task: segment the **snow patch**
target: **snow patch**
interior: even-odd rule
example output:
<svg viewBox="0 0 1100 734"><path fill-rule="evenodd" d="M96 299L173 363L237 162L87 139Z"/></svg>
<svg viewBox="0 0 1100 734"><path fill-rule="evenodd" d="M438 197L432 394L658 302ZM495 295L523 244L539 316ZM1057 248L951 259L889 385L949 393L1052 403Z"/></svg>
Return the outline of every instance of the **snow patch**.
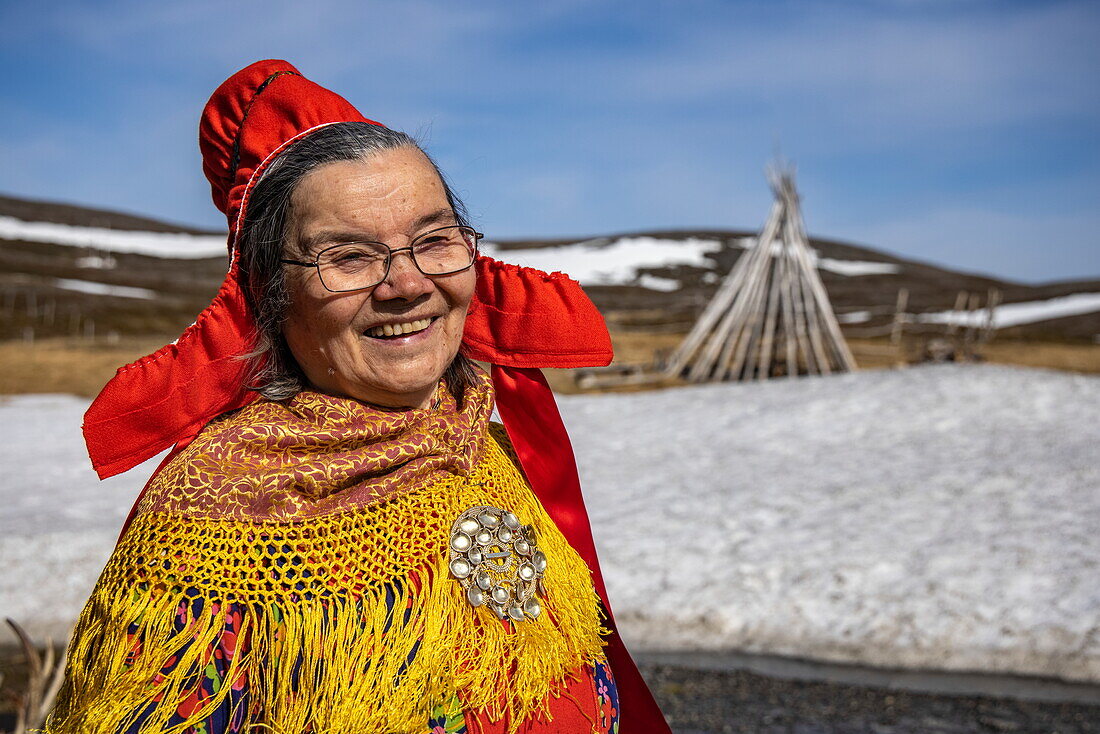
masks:
<svg viewBox="0 0 1100 734"><path fill-rule="evenodd" d="M868 322L872 317L872 313L869 311L851 311L853 312L841 313L837 313L836 316L839 323L854 324Z"/></svg>
<svg viewBox="0 0 1100 734"><path fill-rule="evenodd" d="M679 281L675 279L661 277L648 274L643 274L638 277L637 285L648 289L657 291L670 292L678 290L681 286Z"/></svg>
<svg viewBox="0 0 1100 734"><path fill-rule="evenodd" d="M157 292L148 289L114 285L82 280L72 279L54 278L52 283L56 288L96 295L142 299L153 299L157 297Z"/></svg>
<svg viewBox="0 0 1100 734"><path fill-rule="evenodd" d="M846 276L855 276L899 273L901 268L898 264L872 261L866 261L826 258L820 256L820 252L810 246L808 250L811 263L818 269L827 271ZM754 237L740 238L733 243L737 246L746 249L754 248L758 239ZM774 239L771 246L773 256L780 255L785 247L785 243Z"/></svg>
<svg viewBox="0 0 1100 734"><path fill-rule="evenodd" d="M226 235L211 236L180 233L161 233L130 231L39 222L26 222L7 216L0 216L0 239L19 240L85 247L120 253L134 253L157 257L192 259L222 256L227 252Z"/></svg>
<svg viewBox="0 0 1100 734"><path fill-rule="evenodd" d="M1003 304L995 308L993 328L1002 328L1051 319L1094 312L1100 310L1100 293L1078 293L1046 300ZM989 315L985 308L975 311L948 311L915 315L917 321L928 323L951 323L963 326L983 327Z"/></svg>
<svg viewBox="0 0 1100 734"><path fill-rule="evenodd" d="M80 268L93 269L113 269L117 267L117 260L113 257L109 255L103 256L93 255L79 258L75 262L76 266Z"/></svg>
<svg viewBox="0 0 1100 734"><path fill-rule="evenodd" d="M706 256L721 249L721 242L711 239L689 238L680 240L645 237L623 237L609 241L599 240L550 247L513 250L500 250L490 243L486 254L509 263L550 272L561 271L585 285L626 285L636 282L638 269L666 266L687 265L710 269L714 263Z"/></svg>
<svg viewBox="0 0 1100 734"><path fill-rule="evenodd" d="M845 276L857 276L883 274L892 274L900 272L900 266L892 263L850 260L841 260L829 258L816 258L816 265L819 270L825 270Z"/></svg>

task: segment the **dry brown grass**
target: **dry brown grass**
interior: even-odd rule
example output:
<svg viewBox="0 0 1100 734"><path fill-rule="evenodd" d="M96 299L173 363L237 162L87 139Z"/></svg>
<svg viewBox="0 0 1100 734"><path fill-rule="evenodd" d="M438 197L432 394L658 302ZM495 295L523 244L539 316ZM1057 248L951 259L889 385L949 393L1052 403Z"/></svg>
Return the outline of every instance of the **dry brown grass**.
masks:
<svg viewBox="0 0 1100 734"><path fill-rule="evenodd" d="M74 339L57 339L43 340L30 344L19 341L0 342L0 394L51 393L69 393L93 398L120 367L163 346L165 340L157 337L149 339L124 339L115 344Z"/></svg>
<svg viewBox="0 0 1100 734"><path fill-rule="evenodd" d="M124 339L115 344L72 339L41 340L32 345L17 341L0 342L0 394L48 393L53 392L93 397L113 375L117 368L157 349L166 342L160 336L143 339ZM1100 375L1100 345L1027 341L995 341L981 349L986 362L1053 369ZM612 333L617 364L651 365L657 352L667 355L678 345L684 335L675 333L651 333L630 331ZM861 369L877 369L893 367L904 359L903 352L884 339L850 339L848 343ZM547 370L548 381L557 392L578 393L573 370ZM625 389L632 391L645 388L633 386ZM913 345L907 345L907 352L914 353Z"/></svg>
<svg viewBox="0 0 1100 734"><path fill-rule="evenodd" d="M1100 344L1065 344L1029 341L1006 341L987 344L982 353L987 362L1046 368L1092 374L1100 374Z"/></svg>
<svg viewBox="0 0 1100 734"><path fill-rule="evenodd" d="M1100 375L1100 345L1091 344L1030 341L995 341L979 349L983 362L1052 369ZM685 335L678 333L632 331L612 333L612 339L616 354L615 364L652 365L657 354L668 355L680 342ZM848 344L860 369L884 369L906 364L922 351L923 341L908 338L901 347L893 345L887 338L873 339L847 339ZM573 370L548 370L548 380L555 391L563 393L583 392L576 387ZM615 391L635 391L667 386L667 381L656 385L644 386L635 385L612 388Z"/></svg>
<svg viewBox="0 0 1100 734"><path fill-rule="evenodd" d="M1007 340L999 341L995 340L978 350L985 362L1044 368L1095 374L1100 373L1100 344ZM650 364L658 350L669 353L680 343L684 335L677 333L620 332L611 334L618 364ZM909 340L903 350L890 343L889 339L848 339L847 342L860 369L876 369L893 367L904 361L907 355L919 353L920 345Z"/></svg>

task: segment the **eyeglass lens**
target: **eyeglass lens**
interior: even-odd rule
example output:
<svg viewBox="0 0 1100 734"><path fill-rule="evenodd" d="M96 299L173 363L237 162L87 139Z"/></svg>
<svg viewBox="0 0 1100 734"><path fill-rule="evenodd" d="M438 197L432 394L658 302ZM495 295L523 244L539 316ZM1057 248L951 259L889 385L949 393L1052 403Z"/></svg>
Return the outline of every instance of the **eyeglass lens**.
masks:
<svg viewBox="0 0 1100 734"><path fill-rule="evenodd" d="M333 291L357 290L374 286L381 282L386 276L391 250L381 243L360 242L335 245L320 252L317 259L319 275L325 287ZM476 247L476 233L468 227L455 226L438 229L424 234L412 242L410 251L415 265L424 275L442 275L463 270L471 265Z"/></svg>

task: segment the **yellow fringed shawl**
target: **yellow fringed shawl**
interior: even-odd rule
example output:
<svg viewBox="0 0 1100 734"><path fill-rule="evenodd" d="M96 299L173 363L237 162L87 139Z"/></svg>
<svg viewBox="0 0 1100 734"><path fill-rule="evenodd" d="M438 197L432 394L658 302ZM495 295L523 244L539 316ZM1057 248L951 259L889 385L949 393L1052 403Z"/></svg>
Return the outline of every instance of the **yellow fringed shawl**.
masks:
<svg viewBox="0 0 1100 734"><path fill-rule="evenodd" d="M546 710L546 699L562 689L567 673L602 659L604 628L587 566L567 542L525 482L500 426L489 427L484 402L470 426L479 450L466 471L452 463L417 473L410 492L393 488L405 463L346 483L341 492L357 491L366 500L356 503L336 502L330 511L315 515L307 502L290 518L254 517L218 517L217 504L205 501L188 511L167 490L187 480L189 468L215 454L228 431L224 423L207 430L158 477L140 511L111 558L81 616L69 652L68 678L46 730L57 734L126 731L130 721L143 720L141 732L184 731L222 705L234 686L249 686L248 711L242 713L255 730L281 734L355 732L421 732L434 706L458 696L466 710L482 710L494 721L506 716L513 731L525 718ZM548 557L540 617L518 623L501 622L487 607L473 608L449 570L447 545L454 519L468 508L482 505L508 509L536 530L539 547ZM227 655L223 688L192 711L183 725L166 727L219 646ZM247 407L229 420L229 429L258 423ZM226 639L229 614L238 614L236 639ZM240 499L240 488L217 491ZM203 487L187 486L190 494L204 496ZM290 459L279 464L281 472L297 464Z"/></svg>

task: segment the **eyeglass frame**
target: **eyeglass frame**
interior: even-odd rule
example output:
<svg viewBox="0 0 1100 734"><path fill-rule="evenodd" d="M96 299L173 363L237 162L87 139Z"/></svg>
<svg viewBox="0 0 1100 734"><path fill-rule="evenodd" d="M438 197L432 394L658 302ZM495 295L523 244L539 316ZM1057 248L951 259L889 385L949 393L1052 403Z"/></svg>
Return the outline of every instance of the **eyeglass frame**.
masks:
<svg viewBox="0 0 1100 734"><path fill-rule="evenodd" d="M420 273L427 277L443 276L463 272L473 266L478 252L478 243L485 235L466 225L448 225L433 229L416 236L409 246L393 249L383 242L367 240L357 240L332 244L318 252L313 262L284 258L279 259L281 263L316 268L318 275L318 279L326 290L335 293L348 293L375 287L385 281L389 274L394 254L404 251L410 251L409 259ZM353 244L371 244L383 246L387 251L383 277L373 284L350 289L336 290L327 285L320 271L320 257L329 250ZM450 229L459 229L468 230L473 233L474 240L470 263L464 267L443 273L426 273L416 260L414 248L418 240L437 232Z"/></svg>

